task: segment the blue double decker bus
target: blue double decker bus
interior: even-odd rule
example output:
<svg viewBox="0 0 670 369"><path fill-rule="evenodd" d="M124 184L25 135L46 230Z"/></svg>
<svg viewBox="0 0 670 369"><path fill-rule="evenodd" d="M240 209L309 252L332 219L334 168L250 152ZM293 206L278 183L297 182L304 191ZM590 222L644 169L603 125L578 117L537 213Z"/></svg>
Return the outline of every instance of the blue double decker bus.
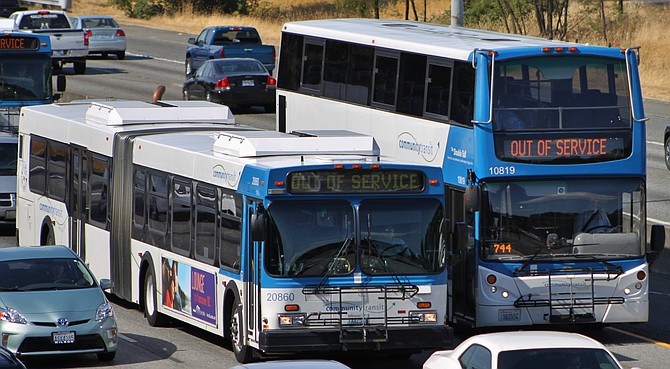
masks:
<svg viewBox="0 0 670 369"><path fill-rule="evenodd" d="M649 256L663 249L664 231L661 225L647 226L645 201L646 185L645 119L638 67L639 49L603 47L442 25L398 20L336 19L285 23L283 29L278 70L277 129L285 133L311 129L345 129L375 136L384 155L442 168L451 246L450 321L475 327L646 322L648 317Z"/></svg>

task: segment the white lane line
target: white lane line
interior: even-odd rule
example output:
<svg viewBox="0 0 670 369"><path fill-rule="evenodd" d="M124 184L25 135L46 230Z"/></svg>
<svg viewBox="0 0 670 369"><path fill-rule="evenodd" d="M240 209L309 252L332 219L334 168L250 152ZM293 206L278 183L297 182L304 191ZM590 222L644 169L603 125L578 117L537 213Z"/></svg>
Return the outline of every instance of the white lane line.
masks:
<svg viewBox="0 0 670 369"><path fill-rule="evenodd" d="M670 226L670 222L660 220L653 218L648 217L647 220L654 223L661 224L665 226Z"/></svg>
<svg viewBox="0 0 670 369"><path fill-rule="evenodd" d="M122 334L118 334L118 336L119 338L131 343L138 343L138 341L126 336Z"/></svg>
<svg viewBox="0 0 670 369"><path fill-rule="evenodd" d="M137 57L153 59L154 60L164 61L173 63L182 64L185 62L183 61L178 61L170 59L162 58L149 55L140 54L130 53L126 53L126 55L129 55Z"/></svg>

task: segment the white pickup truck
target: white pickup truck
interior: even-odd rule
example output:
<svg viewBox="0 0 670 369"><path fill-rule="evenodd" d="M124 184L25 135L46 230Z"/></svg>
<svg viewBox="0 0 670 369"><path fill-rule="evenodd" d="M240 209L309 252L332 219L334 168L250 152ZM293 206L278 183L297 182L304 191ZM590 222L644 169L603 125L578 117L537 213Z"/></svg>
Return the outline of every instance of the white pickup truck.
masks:
<svg viewBox="0 0 670 369"><path fill-rule="evenodd" d="M16 30L35 33L48 34L51 40L52 54L52 62L55 70L61 69L65 63L73 63L75 74L84 74L86 69L86 59L88 55L88 36L83 30L72 28L72 23L65 11L47 10L30 10L28 11L18 11L11 14L9 18L14 20L14 26Z"/></svg>

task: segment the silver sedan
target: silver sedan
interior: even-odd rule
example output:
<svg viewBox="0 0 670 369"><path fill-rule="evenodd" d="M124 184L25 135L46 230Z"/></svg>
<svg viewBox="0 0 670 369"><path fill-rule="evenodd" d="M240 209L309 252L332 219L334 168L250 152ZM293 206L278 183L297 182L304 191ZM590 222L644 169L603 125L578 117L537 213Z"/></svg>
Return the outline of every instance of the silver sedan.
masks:
<svg viewBox="0 0 670 369"><path fill-rule="evenodd" d="M72 18L73 28L84 30L87 33L89 41L89 54L101 54L104 58L109 54L115 54L119 60L125 59L126 45L126 37L125 33L115 19L110 16L79 16Z"/></svg>
<svg viewBox="0 0 670 369"><path fill-rule="evenodd" d="M117 324L113 308L103 292L103 289L111 288L111 281L104 279L98 283L88 268L70 249L63 246L41 246L39 247L16 247L0 248L0 345L15 353L20 358L39 355L85 354L96 354L101 361L112 361L117 351Z"/></svg>

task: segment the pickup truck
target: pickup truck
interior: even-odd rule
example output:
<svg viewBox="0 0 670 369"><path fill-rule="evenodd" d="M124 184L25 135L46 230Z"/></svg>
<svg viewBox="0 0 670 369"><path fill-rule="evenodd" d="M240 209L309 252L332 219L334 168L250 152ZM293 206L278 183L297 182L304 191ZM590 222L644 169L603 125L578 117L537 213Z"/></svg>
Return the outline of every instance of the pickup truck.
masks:
<svg viewBox="0 0 670 369"><path fill-rule="evenodd" d="M52 63L55 70L59 70L67 63L73 63L75 74L84 74L86 69L86 58L88 55L88 34L81 29L76 29L72 28L72 23L65 11L51 10L31 10L14 12L9 18L14 20L14 25L15 29L23 32L28 32L44 34L49 34L52 48Z"/></svg>
<svg viewBox="0 0 670 369"><path fill-rule="evenodd" d="M20 6L18 0L0 0L0 17L7 18L13 13L17 11L23 11L29 9L26 7Z"/></svg>
<svg viewBox="0 0 670 369"><path fill-rule="evenodd" d="M197 38L189 38L186 52L185 63L185 73L188 80L194 73L206 60L222 58L233 58L244 57L257 59L272 73L275 66L276 51L274 45L266 45L262 44L261 39L256 29L252 27L228 26L213 26L203 29Z"/></svg>

